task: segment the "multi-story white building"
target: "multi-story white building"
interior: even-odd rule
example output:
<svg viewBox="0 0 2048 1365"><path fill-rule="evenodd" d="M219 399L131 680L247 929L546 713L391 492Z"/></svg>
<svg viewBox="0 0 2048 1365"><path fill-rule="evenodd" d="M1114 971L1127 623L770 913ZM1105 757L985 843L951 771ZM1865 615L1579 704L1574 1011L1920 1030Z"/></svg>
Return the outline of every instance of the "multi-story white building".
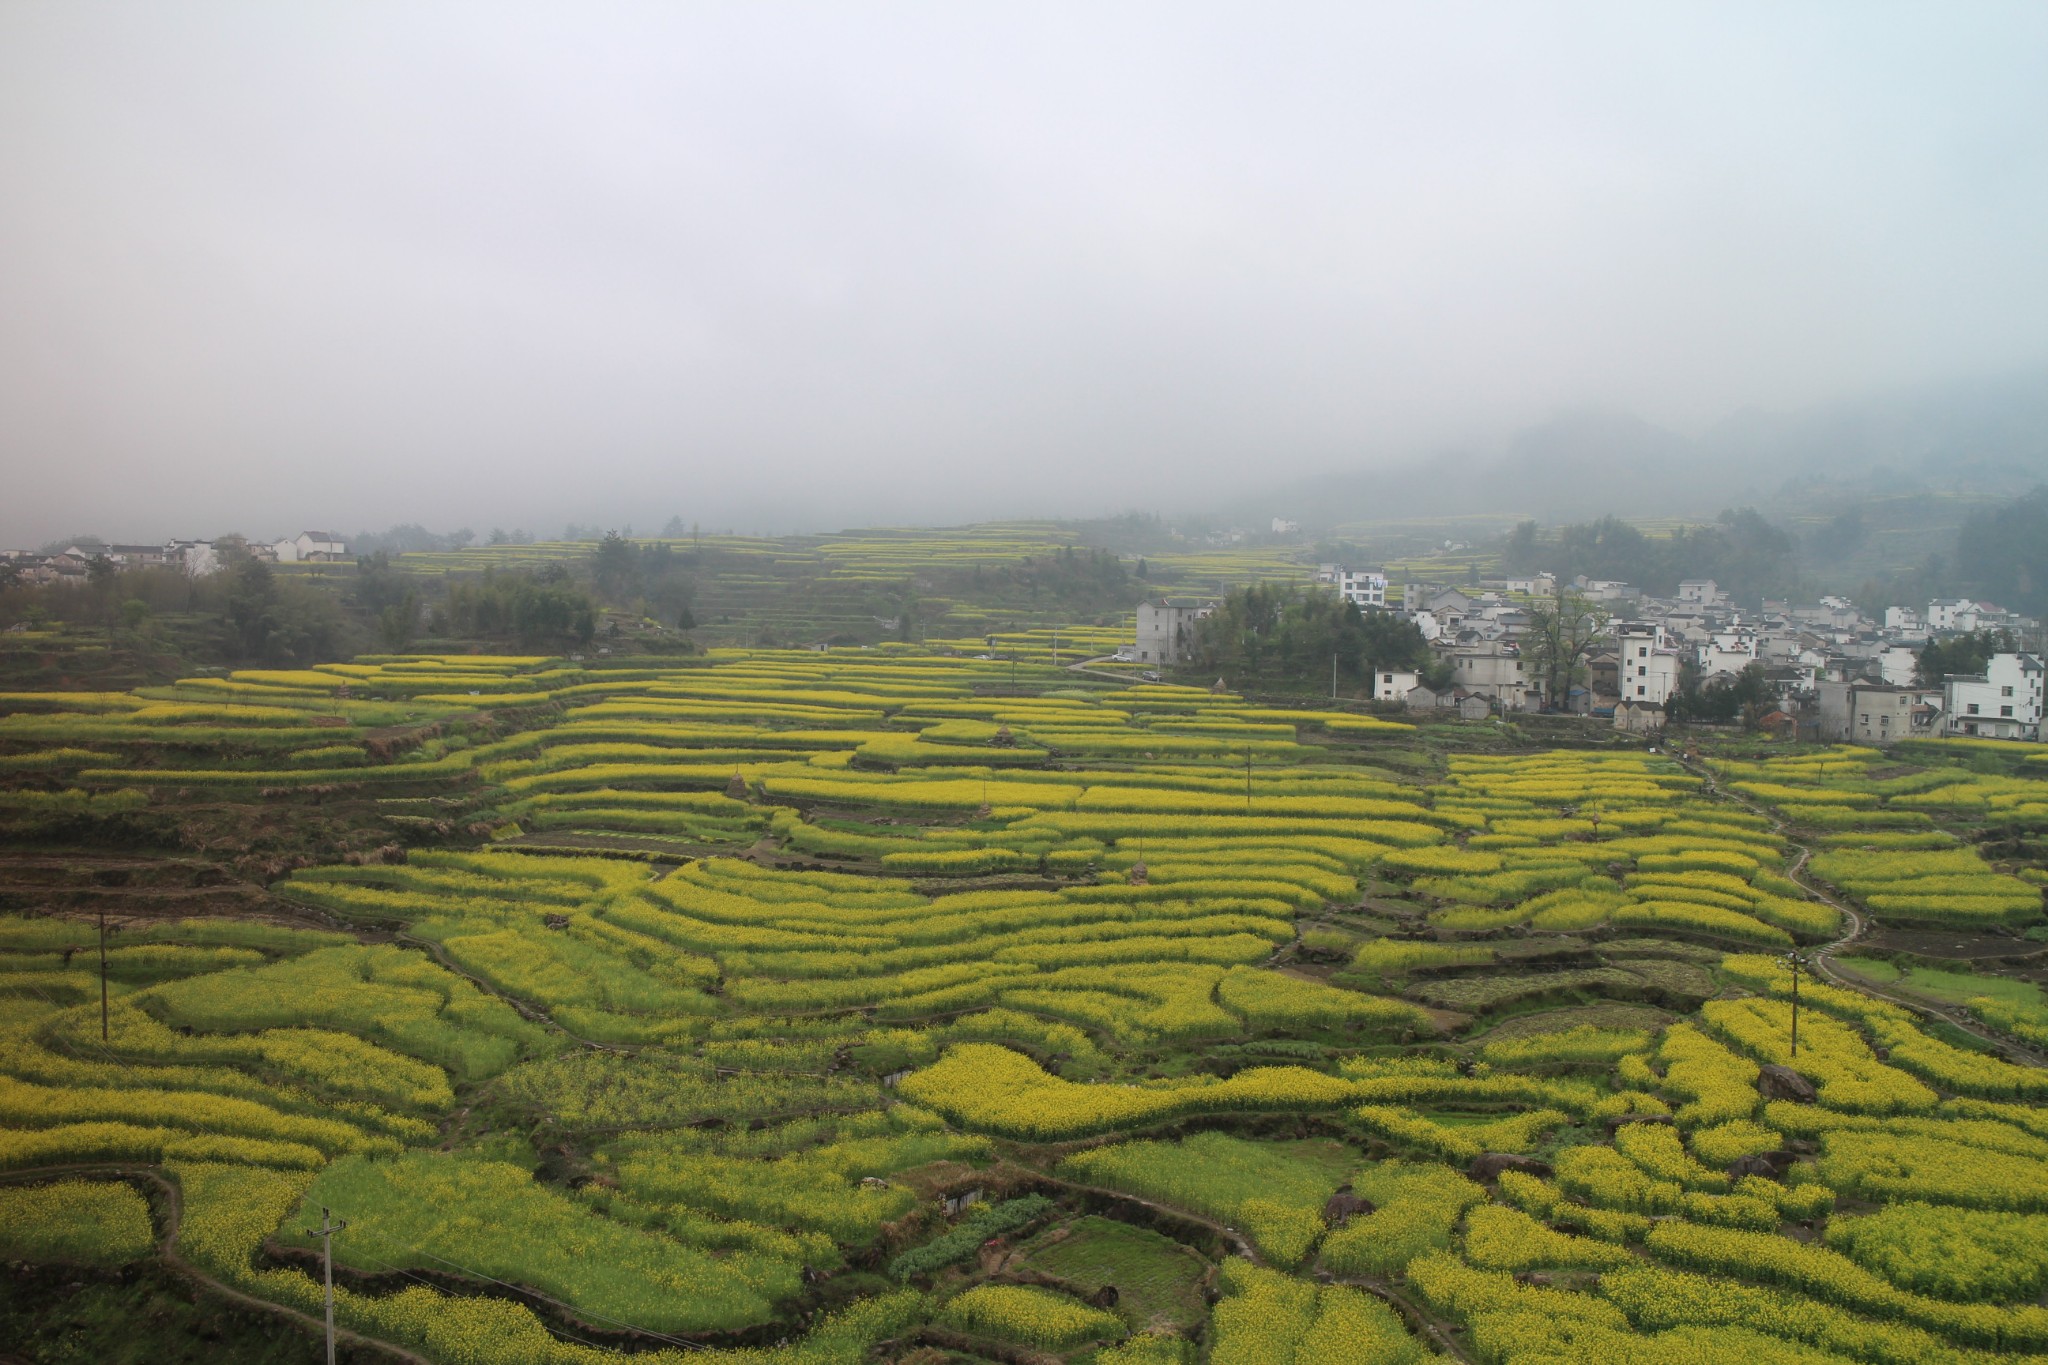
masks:
<svg viewBox="0 0 2048 1365"><path fill-rule="evenodd" d="M326 531L304 531L294 538L275 542L272 548L279 563L310 562L339 562L347 557L347 544L338 537Z"/></svg>
<svg viewBox="0 0 2048 1365"><path fill-rule="evenodd" d="M1551 596L1557 591L1558 581L1555 574L1544 572L1533 576L1486 580L1485 586L1501 592L1529 596Z"/></svg>
<svg viewBox="0 0 2048 1365"><path fill-rule="evenodd" d="M1968 631L1976 629L1979 613L1978 604L1968 599L1935 599L1930 601L1927 616L1927 625L1934 630L1953 631Z"/></svg>
<svg viewBox="0 0 2048 1365"><path fill-rule="evenodd" d="M1669 642L1661 626L1655 624L1627 623L1611 627L1611 633L1618 658L1617 685L1622 700L1661 706L1678 690L1681 667L1681 656Z"/></svg>
<svg viewBox="0 0 2048 1365"><path fill-rule="evenodd" d="M1887 744L1902 739L1931 733L1938 708L1912 688L1862 685L1851 688L1848 740L1865 744Z"/></svg>
<svg viewBox="0 0 2048 1365"><path fill-rule="evenodd" d="M1212 604L1176 599L1161 599L1140 603L1137 617L1136 661L1142 664L1173 665L1184 661L1192 644L1196 623L1213 612Z"/></svg>
<svg viewBox="0 0 2048 1365"><path fill-rule="evenodd" d="M1511 647L1498 644L1484 644L1453 649L1448 656L1453 666L1455 688L1482 696L1499 704L1503 710L1540 710L1543 702L1541 681L1530 674L1526 661Z"/></svg>
<svg viewBox="0 0 2048 1365"><path fill-rule="evenodd" d="M1419 676L1416 672L1404 670L1379 670L1374 675L1373 695L1375 700L1385 702L1403 702L1409 693L1419 685Z"/></svg>
<svg viewBox="0 0 2048 1365"><path fill-rule="evenodd" d="M1637 590L1624 581L1597 579L1581 576L1573 581L1583 595L1595 601L1610 602L1641 596Z"/></svg>
<svg viewBox="0 0 2048 1365"><path fill-rule="evenodd" d="M1946 680L1944 709L1950 734L2031 740L2040 740L2044 705L2044 665L2038 656L2025 653L2003 653L1992 656L1982 677L1953 676Z"/></svg>
<svg viewBox="0 0 2048 1365"><path fill-rule="evenodd" d="M1714 580L1687 580L1680 583L1678 593L1678 600L1682 603L1711 606L1721 599L1718 586Z"/></svg>
<svg viewBox="0 0 2048 1365"><path fill-rule="evenodd" d="M1698 646L1696 659L1703 677L1710 678L1720 673L1737 673L1757 661L1757 638L1754 631L1746 627L1736 626L1711 632L1707 640Z"/></svg>
<svg viewBox="0 0 2048 1365"><path fill-rule="evenodd" d="M1881 679L1890 686L1907 687L1914 682L1918 666L1918 656L1916 651L1904 645L1890 645L1878 651L1874 656Z"/></svg>
<svg viewBox="0 0 2048 1365"><path fill-rule="evenodd" d="M1356 571L1339 566L1335 579L1339 592L1344 600L1365 609L1385 609L1387 605L1388 580L1384 572Z"/></svg>
<svg viewBox="0 0 2048 1365"><path fill-rule="evenodd" d="M1909 608L1894 606L1885 608L1884 619L1884 629L1889 632L1894 632L1903 635L1912 635L1924 632L1928 624L1921 614Z"/></svg>

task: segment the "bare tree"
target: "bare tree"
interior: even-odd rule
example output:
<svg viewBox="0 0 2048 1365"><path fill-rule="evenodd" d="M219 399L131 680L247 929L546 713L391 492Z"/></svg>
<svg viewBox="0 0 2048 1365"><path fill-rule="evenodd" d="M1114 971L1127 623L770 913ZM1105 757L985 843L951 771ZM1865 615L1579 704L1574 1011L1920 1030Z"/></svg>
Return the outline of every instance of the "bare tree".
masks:
<svg viewBox="0 0 2048 1365"><path fill-rule="evenodd" d="M1544 686L1546 705L1555 710L1568 704L1570 687L1586 677L1585 657L1605 636L1609 616L1576 591L1568 590L1560 578L1551 598L1531 607L1529 626L1524 636L1533 674Z"/></svg>

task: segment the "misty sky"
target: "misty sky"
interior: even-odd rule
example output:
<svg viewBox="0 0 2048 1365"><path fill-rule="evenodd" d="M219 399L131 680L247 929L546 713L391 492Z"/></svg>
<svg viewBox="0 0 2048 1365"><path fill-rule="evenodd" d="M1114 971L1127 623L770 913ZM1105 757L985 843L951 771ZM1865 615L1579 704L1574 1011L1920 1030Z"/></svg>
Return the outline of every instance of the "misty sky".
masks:
<svg viewBox="0 0 2048 1365"><path fill-rule="evenodd" d="M1690 432L1746 407L1780 408L2048 364L2048 4L2030 3L1168 4L242 3L0 0L0 545L90 530L115 538L496 523L556 534L565 520L656 527L671 515L749 530L1186 506L1258 480L1397 461L1581 407L1621 409Z"/></svg>

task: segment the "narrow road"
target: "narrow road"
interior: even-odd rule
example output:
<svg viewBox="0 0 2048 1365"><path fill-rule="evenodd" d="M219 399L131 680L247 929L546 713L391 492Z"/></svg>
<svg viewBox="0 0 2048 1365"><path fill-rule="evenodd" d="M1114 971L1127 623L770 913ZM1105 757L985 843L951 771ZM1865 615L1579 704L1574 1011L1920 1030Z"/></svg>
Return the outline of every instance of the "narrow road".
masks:
<svg viewBox="0 0 2048 1365"><path fill-rule="evenodd" d="M1114 659L1114 655L1092 656L1074 664L1061 666L1068 671L1103 678L1123 684L1128 685L1138 681L1134 676L1091 667L1091 665Z"/></svg>
<svg viewBox="0 0 2048 1365"><path fill-rule="evenodd" d="M1997 1053L2036 1067L2048 1067L2048 1055L1982 1026L1962 1007L1937 1005L1920 997L1898 993L1837 966L1830 957L1858 942L1870 930L1870 921L1862 912L1815 884L1804 872L1813 850L1792 837L1789 825L1773 810L1721 786L1705 764L1680 758L1680 765L1703 779L1703 790L1770 820L1773 831L1798 853L1786 874L1813 897L1835 909L1847 922L1847 932L1805 954L1812 970L1831 985L1862 993L1950 1025L1989 1045Z"/></svg>

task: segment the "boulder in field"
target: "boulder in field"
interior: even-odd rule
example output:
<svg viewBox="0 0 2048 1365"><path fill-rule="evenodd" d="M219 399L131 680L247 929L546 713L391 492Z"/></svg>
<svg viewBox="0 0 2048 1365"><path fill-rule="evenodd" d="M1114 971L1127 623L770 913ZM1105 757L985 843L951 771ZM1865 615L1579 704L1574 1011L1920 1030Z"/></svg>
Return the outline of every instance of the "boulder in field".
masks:
<svg viewBox="0 0 2048 1365"><path fill-rule="evenodd" d="M1554 1172L1549 1164L1535 1158L1513 1153L1485 1153L1473 1159L1468 1169L1468 1178L1482 1183L1496 1180L1503 1171L1513 1170L1540 1178L1549 1178Z"/></svg>
<svg viewBox="0 0 2048 1365"><path fill-rule="evenodd" d="M1775 1064L1760 1066L1757 1087L1760 1095L1765 1101L1780 1100L1803 1104L1813 1104L1818 1094L1811 1082L1789 1067Z"/></svg>

